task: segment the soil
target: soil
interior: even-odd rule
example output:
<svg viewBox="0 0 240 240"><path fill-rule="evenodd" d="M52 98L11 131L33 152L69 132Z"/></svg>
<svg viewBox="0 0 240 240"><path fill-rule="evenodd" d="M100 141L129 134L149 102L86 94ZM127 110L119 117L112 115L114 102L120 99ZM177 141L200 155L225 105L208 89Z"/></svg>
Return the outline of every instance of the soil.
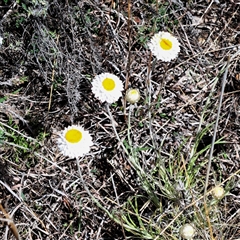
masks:
<svg viewBox="0 0 240 240"><path fill-rule="evenodd" d="M198 153L211 143L218 109L223 76L231 57L217 132L217 140L222 139L222 143L215 146L212 164L214 174L210 175L209 188L227 179L226 186L229 191L221 206L225 208L220 222L229 224L216 232L216 239L240 239L239 212L240 202L239 198L240 180L239 170L240 138L240 66L240 4L233 1L156 1L131 1L130 21L128 20L129 12L128 1L106 1L82 0L51 1L5 0L0 2L0 36L4 39L0 48L0 129L4 129L0 139L0 203L14 220L22 239L128 239L134 239L132 235L113 221L92 200L79 178L76 160L63 156L57 147L56 140L60 131L71 124L79 124L92 133L94 142L91 153L79 162L83 178L94 196L109 210L115 209L117 198L120 206L131 196L146 194L139 186L138 174L131 167L114 133L105 105L95 98L91 90L91 81L93 77L104 72L115 73L124 83L126 89L131 87L138 88L141 94L141 100L136 104L131 124L132 140L136 146L142 146L150 140L151 131L154 133L155 146L163 157L176 156L180 149L181 154L186 160L192 145L200 132L198 128L201 121L203 132L197 147ZM151 93L152 103L147 106L148 86L148 72L150 64L154 59L147 46L148 41L157 31L170 31L179 39L181 50L178 58L168 63L157 61L151 75L152 86ZM129 112L129 104L125 105L124 96L110 107L121 141L127 140L127 116L124 111ZM149 144L150 149L144 151L148 169L154 169L156 152ZM0 227L0 239L14 239L14 232L4 222ZM195 165L201 165L207 157L203 153L196 161ZM198 171L199 178L206 176L206 167ZM150 204L148 214L155 212L156 208ZM6 215L1 213L0 217L6 220ZM209 239L199 234L199 239ZM205 111L205 118L201 119L201 114ZM163 198L163 205L167 205L167 200ZM144 202L139 201L139 205L144 207ZM148 123L149 111L152 118ZM215 82L217 87L211 91ZM15 145L21 145L25 150Z"/></svg>

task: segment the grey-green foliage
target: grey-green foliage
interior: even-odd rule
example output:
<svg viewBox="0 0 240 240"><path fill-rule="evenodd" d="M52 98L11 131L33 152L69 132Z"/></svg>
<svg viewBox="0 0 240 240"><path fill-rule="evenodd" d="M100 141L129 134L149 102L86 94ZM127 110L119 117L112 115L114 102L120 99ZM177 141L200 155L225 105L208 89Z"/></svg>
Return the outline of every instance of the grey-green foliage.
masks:
<svg viewBox="0 0 240 240"><path fill-rule="evenodd" d="M4 132L2 128L0 126L0 145L4 144L3 143L4 138L5 140L4 133Z"/></svg>
<svg viewBox="0 0 240 240"><path fill-rule="evenodd" d="M32 16L39 17L46 17L47 13L47 12L49 5L48 1L44 0L40 0L24 1L18 0L17 3L27 12L28 16L28 17L32 15Z"/></svg>

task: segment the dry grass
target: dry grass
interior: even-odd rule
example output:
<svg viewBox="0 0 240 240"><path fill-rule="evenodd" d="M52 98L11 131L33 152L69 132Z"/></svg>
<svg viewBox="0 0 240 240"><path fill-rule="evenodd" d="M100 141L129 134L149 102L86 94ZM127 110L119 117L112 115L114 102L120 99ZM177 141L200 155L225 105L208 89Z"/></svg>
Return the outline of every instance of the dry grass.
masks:
<svg viewBox="0 0 240 240"><path fill-rule="evenodd" d="M0 35L4 38L0 51L0 191L1 220L0 235L4 239L27 239L156 239L180 239L179 230L184 223L194 223L196 230L195 239L240 239L240 208L239 191L240 186L239 159L240 146L239 69L240 58L238 52L240 46L239 5L222 1L104 1L82 0L54 1L37 0L32 2L7 0L0 5ZM108 107L95 99L91 91L91 81L94 76L103 72L115 73L124 82L126 89L130 87L140 88L141 100L133 107L125 102L125 97ZM60 154L56 145L57 132L74 123L83 125L93 135L94 145L90 153L82 159L69 159ZM171 31L181 43L181 52L177 59L169 63L158 61L151 57L147 44L152 35L159 31ZM228 65L229 67L217 127L215 144L208 175L208 162L219 105L222 87L221 82ZM226 189L224 198L217 200L212 197L211 189L220 184Z"/></svg>

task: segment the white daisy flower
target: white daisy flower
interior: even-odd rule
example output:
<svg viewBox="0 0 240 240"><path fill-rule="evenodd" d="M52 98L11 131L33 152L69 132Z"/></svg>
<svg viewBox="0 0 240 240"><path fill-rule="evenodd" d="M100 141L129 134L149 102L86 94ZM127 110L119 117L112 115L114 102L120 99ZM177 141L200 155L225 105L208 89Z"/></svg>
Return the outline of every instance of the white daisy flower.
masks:
<svg viewBox="0 0 240 240"><path fill-rule="evenodd" d="M93 79L92 84L92 91L99 100L103 102L107 102L110 104L118 100L122 95L121 91L123 91L123 84L122 82L116 75L108 73L103 73L99 75L98 75Z"/></svg>
<svg viewBox="0 0 240 240"><path fill-rule="evenodd" d="M129 103L133 104L139 101L140 97L140 93L138 89L129 89L128 91L127 89L126 95L126 99Z"/></svg>
<svg viewBox="0 0 240 240"><path fill-rule="evenodd" d="M89 132L84 130L81 126L76 125L72 125L64 129L58 139L58 146L63 155L68 156L71 158L77 157L81 157L86 154L90 151L90 146L92 146L93 145L92 138L89 133Z"/></svg>
<svg viewBox="0 0 240 240"><path fill-rule="evenodd" d="M193 225L191 224L186 224L182 226L180 230L180 234L183 239L192 239L195 233L195 229Z"/></svg>
<svg viewBox="0 0 240 240"><path fill-rule="evenodd" d="M177 39L169 33L167 32L159 32L154 35L148 45L154 56L159 60L169 62L175 58L176 58L178 54L180 51L180 45Z"/></svg>

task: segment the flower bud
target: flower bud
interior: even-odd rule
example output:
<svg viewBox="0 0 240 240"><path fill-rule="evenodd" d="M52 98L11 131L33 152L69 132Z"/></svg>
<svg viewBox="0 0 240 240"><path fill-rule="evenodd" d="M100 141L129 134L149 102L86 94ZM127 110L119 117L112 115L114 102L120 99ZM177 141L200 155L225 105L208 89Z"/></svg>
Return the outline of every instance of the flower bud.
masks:
<svg viewBox="0 0 240 240"><path fill-rule="evenodd" d="M220 199L224 197L224 188L220 186L216 187L215 187L212 192L213 196L217 199Z"/></svg>
<svg viewBox="0 0 240 240"><path fill-rule="evenodd" d="M140 97L140 93L138 89L129 89L128 91L127 89L126 95L126 99L129 103L133 104L139 101Z"/></svg>
<svg viewBox="0 0 240 240"><path fill-rule="evenodd" d="M180 234L183 239L192 239L195 233L195 229L192 224L186 224L182 226L180 230Z"/></svg>

